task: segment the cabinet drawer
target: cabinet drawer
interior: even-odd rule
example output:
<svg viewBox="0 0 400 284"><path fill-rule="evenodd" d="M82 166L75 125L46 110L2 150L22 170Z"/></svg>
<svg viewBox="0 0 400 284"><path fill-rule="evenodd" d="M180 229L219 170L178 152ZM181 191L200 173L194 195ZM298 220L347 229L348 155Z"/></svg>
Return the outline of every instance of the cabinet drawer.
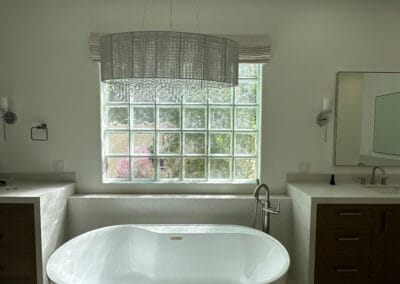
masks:
<svg viewBox="0 0 400 284"><path fill-rule="evenodd" d="M3 248L23 247L30 248L34 248L35 244L35 237L34 220L25 219L14 222L9 221L5 222L0 221L0 249Z"/></svg>
<svg viewBox="0 0 400 284"><path fill-rule="evenodd" d="M318 245L320 250L343 251L361 251L365 253L369 252L372 248L373 244L373 238L374 230L369 228L348 228L326 228L319 230L318 235Z"/></svg>
<svg viewBox="0 0 400 284"><path fill-rule="evenodd" d="M23 283L17 281L27 280L31 279L35 281L36 277L35 254L0 254L0 283ZM29 281L24 283L30 283Z"/></svg>
<svg viewBox="0 0 400 284"><path fill-rule="evenodd" d="M19 218L25 219L34 218L34 205L32 204L0 204L0 220L9 220L10 218L15 219L21 219Z"/></svg>
<svg viewBox="0 0 400 284"><path fill-rule="evenodd" d="M317 265L317 269L316 274L318 279L370 279L371 277L372 262L370 258L366 257L361 257L347 253L328 253L330 254L321 255L320 261Z"/></svg>
<svg viewBox="0 0 400 284"><path fill-rule="evenodd" d="M371 226L376 223L378 215L374 207L366 205L331 204L327 205L318 205L318 209L317 216L318 226L328 227L337 226L352 226L350 227L359 226Z"/></svg>

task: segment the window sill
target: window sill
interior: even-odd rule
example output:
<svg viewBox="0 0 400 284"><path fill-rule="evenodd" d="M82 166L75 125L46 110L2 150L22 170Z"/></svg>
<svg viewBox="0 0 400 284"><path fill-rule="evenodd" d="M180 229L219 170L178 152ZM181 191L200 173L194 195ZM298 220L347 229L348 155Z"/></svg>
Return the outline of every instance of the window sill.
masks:
<svg viewBox="0 0 400 284"><path fill-rule="evenodd" d="M200 194L222 194L235 195L252 194L256 185L255 181L251 183L179 183L104 183L103 181L101 190L103 193L118 194L193 194L197 195Z"/></svg>

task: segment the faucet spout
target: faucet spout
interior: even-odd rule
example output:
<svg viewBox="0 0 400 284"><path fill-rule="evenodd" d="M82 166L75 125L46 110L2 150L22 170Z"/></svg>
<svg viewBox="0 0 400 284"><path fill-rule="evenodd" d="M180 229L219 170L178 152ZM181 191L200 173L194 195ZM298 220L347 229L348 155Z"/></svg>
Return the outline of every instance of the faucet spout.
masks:
<svg viewBox="0 0 400 284"><path fill-rule="evenodd" d="M379 169L381 171L382 175L385 175L385 171L383 167L376 166L372 168L371 179L371 180L370 184L372 185L376 185L376 170Z"/></svg>
<svg viewBox="0 0 400 284"><path fill-rule="evenodd" d="M257 208L260 203L262 207L261 213L262 211L262 229L264 233L270 234L270 215L272 214L276 215L280 213L280 207L279 203L277 208L276 209L271 206L270 197L270 190L268 186L264 183L261 184L257 183L257 185L254 190L253 195L256 201L255 207L254 224L254 228L256 224L256 222ZM261 192L263 189L265 192L265 196L264 198L260 198Z"/></svg>
<svg viewBox="0 0 400 284"><path fill-rule="evenodd" d="M258 184L254 190L253 195L255 198L257 202L262 202L262 199L260 197L260 192L263 188L265 191L265 199L264 197L265 202L269 202L270 198L270 190L268 186L264 183L260 184Z"/></svg>

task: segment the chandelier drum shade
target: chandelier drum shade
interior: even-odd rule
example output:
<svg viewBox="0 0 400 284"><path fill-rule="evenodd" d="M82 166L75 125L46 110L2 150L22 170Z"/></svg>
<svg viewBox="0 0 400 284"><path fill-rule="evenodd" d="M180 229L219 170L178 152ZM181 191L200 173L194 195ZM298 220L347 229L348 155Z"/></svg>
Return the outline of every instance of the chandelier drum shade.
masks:
<svg viewBox="0 0 400 284"><path fill-rule="evenodd" d="M100 42L101 80L107 83L117 82L134 83L153 82L157 81L166 82L188 86L199 86L207 88L236 86L238 81L239 46L237 41L222 37L203 34L167 31L136 31L123 33L105 35L101 37Z"/></svg>

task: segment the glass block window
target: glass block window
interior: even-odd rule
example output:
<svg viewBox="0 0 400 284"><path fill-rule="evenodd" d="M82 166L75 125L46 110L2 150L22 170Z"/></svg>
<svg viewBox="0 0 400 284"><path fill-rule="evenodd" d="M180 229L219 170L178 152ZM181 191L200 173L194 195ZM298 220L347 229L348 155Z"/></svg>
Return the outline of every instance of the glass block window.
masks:
<svg viewBox="0 0 400 284"><path fill-rule="evenodd" d="M196 182L215 183L242 183L253 182L258 177L259 165L260 114L261 96L261 66L257 64L239 64L239 85L235 88L204 90L189 90L179 93L167 88L152 89L144 88L139 92L122 83L101 83L102 99L102 121L103 181L107 183L165 182L190 183Z"/></svg>

